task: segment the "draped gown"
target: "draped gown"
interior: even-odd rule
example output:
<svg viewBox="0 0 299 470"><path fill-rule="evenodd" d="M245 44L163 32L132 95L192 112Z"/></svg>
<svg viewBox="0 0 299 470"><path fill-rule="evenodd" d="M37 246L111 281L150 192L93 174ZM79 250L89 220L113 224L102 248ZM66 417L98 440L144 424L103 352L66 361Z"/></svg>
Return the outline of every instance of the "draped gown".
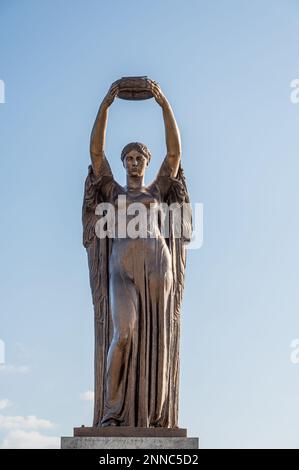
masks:
<svg viewBox="0 0 299 470"><path fill-rule="evenodd" d="M126 196L126 205L136 202L142 202L146 208L162 202L183 204L189 201L183 172L180 167L176 178L170 177L171 169L165 159L154 182L140 191L128 191L116 182L111 171L108 161L104 159L97 178L90 165L86 181L83 206L84 245L87 249L91 288L93 299L95 318L95 383L94 426L108 425L111 420L122 426L155 427L178 427L178 421L180 308L184 284L185 262L185 244L191 232L191 218L185 222L187 229L181 238L174 237L171 219L169 225L169 233L166 239L156 225L149 237L125 238L97 238L96 233L96 225L100 217L94 212L99 202L110 202L119 211L119 196Z"/></svg>

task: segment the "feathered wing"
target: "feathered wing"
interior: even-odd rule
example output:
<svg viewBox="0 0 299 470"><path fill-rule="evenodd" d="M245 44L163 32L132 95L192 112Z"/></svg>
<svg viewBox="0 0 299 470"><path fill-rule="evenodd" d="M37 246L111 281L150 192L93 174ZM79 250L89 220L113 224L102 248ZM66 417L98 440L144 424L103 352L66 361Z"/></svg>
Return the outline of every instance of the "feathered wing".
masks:
<svg viewBox="0 0 299 470"><path fill-rule="evenodd" d="M178 426L179 381L180 363L179 347L180 339L180 313L185 281L186 255L186 244L191 240L192 230L192 219L188 192L183 170L180 165L176 179L171 177L171 183L166 196L166 202L169 204L176 204L180 213L179 219L174 220L178 213L177 211L173 212L169 210L169 236L166 240L171 254L173 274L173 302L172 306L173 312L172 325L172 329L170 341L170 371L169 398L170 423L173 428Z"/></svg>
<svg viewBox="0 0 299 470"><path fill-rule="evenodd" d="M106 367L106 358L113 331L109 306L109 278L108 265L111 241L107 238L101 239L96 236L95 231L95 226L100 217L95 214L96 205L101 201L101 194L99 190L99 179L95 179L90 167L89 171L85 184L83 207L83 243L87 251L89 268L90 284L94 309L95 344L94 371L94 386L95 390L93 427L99 426L103 412L104 400L104 387Z"/></svg>

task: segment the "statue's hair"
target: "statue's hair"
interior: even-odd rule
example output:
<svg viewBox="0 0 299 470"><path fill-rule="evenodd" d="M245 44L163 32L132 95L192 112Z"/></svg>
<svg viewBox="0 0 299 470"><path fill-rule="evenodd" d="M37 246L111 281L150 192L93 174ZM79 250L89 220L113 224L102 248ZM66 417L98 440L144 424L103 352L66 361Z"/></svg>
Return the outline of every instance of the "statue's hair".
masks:
<svg viewBox="0 0 299 470"><path fill-rule="evenodd" d="M125 156L132 150L136 150L142 154L147 158L148 162L149 163L151 159L151 154L149 150L145 144L138 142L130 142L132 143L128 143L123 149L121 153L121 160L124 161Z"/></svg>

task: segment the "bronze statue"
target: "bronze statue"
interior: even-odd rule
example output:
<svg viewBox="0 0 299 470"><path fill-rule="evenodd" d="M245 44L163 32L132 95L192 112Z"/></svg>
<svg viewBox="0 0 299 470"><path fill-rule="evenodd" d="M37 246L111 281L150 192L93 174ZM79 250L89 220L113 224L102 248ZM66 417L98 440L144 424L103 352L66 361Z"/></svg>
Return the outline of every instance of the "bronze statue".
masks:
<svg viewBox="0 0 299 470"><path fill-rule="evenodd" d="M179 359L180 310L184 284L185 262L185 246L188 236L174 237L171 224L168 236L164 237L156 225L151 236L132 238L128 237L100 238L96 236L96 224L100 216L94 211L100 202L110 202L118 210L118 196L126 196L127 206L135 202L140 202L147 208L152 204L163 202L170 204L175 202L181 204L189 202L186 184L180 162L181 156L180 134L171 106L157 83L145 77L131 77L114 82L101 104L91 134L90 151L92 164L86 179L83 208L84 244L87 250L95 317L95 382L94 427L114 426L157 427L178 427ZM115 181L104 151L108 111L116 96L126 99L146 99L153 96L162 109L165 127L167 153L155 180L147 187L144 182L144 173L152 158L148 148L139 142L132 142L124 147L121 157L126 173L126 187L122 186Z"/></svg>

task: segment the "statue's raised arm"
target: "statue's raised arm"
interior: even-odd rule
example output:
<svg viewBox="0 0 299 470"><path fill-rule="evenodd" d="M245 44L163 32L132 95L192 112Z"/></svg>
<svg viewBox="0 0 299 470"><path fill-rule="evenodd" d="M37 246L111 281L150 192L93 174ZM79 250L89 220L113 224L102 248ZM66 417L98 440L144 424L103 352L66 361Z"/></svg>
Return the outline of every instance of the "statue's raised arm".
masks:
<svg viewBox="0 0 299 470"><path fill-rule="evenodd" d="M99 176L100 169L102 162L105 157L104 149L105 145L106 132L108 117L108 110L118 93L119 89L119 81L115 81L111 86L103 100L98 111L93 128L91 133L90 144L90 153L92 164L93 170L96 176Z"/></svg>
<svg viewBox="0 0 299 470"><path fill-rule="evenodd" d="M176 120L172 109L170 104L157 83L151 80L150 84L150 88L154 97L156 101L161 107L163 111L163 117L165 126L165 130L166 146L167 150L166 159L168 164L171 169L171 176L176 177L181 157L181 142L180 135Z"/></svg>

